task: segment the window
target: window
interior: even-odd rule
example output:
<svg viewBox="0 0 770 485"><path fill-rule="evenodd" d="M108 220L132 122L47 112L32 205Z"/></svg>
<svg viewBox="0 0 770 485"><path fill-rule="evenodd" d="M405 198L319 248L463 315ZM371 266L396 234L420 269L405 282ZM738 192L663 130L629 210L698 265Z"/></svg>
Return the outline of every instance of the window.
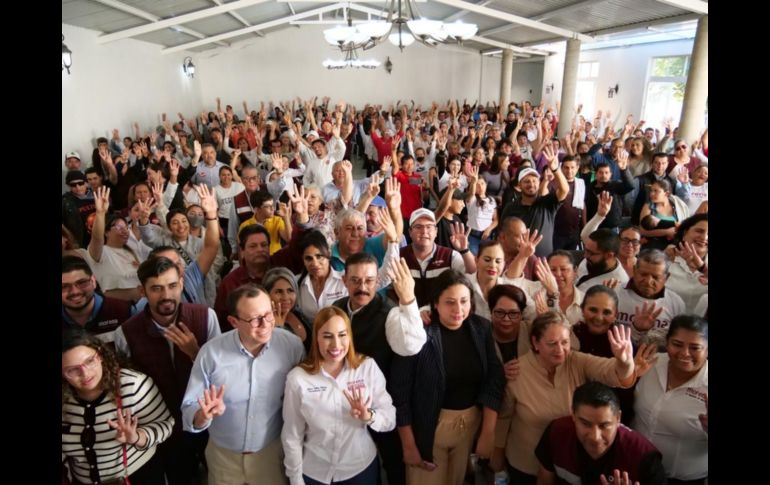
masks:
<svg viewBox="0 0 770 485"><path fill-rule="evenodd" d="M598 78L599 66L599 62L580 62L578 69L578 78L576 90L576 102L583 105L582 114L588 119L592 119L595 112L596 78Z"/></svg>
<svg viewBox="0 0 770 485"><path fill-rule="evenodd" d="M690 59L690 56L670 56L668 57L655 57L650 60L650 64L643 111L643 119L647 120L647 124L654 127L662 127L667 119L671 119L674 126L678 125L681 114Z"/></svg>

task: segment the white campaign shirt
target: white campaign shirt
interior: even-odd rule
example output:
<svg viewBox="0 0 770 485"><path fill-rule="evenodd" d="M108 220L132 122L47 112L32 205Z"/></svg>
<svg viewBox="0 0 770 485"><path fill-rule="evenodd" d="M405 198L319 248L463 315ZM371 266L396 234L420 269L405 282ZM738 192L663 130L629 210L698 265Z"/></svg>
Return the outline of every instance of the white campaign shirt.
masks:
<svg viewBox="0 0 770 485"><path fill-rule="evenodd" d="M674 316L685 313L685 305L681 297L669 289L664 289L663 297L653 300L642 297L628 287L615 289L619 299L618 312L616 323L631 326L633 343L636 347L646 339L650 343L656 343L661 349L665 344L665 338L671 321ZM642 308L643 304L649 304L654 302L657 308L664 307L650 331L643 332L638 330L632 325L636 307Z"/></svg>
<svg viewBox="0 0 770 485"><path fill-rule="evenodd" d="M474 196L466 205L468 213L468 227L474 230L480 231L484 231L492 224L497 205L496 201L492 197L488 197L482 208L478 203L477 197Z"/></svg>
<svg viewBox="0 0 770 485"><path fill-rule="evenodd" d="M244 184L233 181L228 189L220 185L216 185L213 189L218 205L218 218L227 218L229 217L234 196L245 190Z"/></svg>
<svg viewBox="0 0 770 485"><path fill-rule="evenodd" d="M284 395L283 412L284 423L281 436L285 457L284 462L291 485L304 484L302 474L325 483L344 481L362 472L375 458L377 450L364 422L350 415L350 405L342 390L361 389L365 397L371 396L372 400L370 407L375 410L374 420L369 426L373 431L384 432L395 429L395 408L387 391L385 377L373 359L365 358L357 369L352 369L345 360L342 372L335 379L322 369L316 374L311 374L299 367L294 368L287 376Z"/></svg>
<svg viewBox="0 0 770 485"><path fill-rule="evenodd" d="M104 244L102 251L100 262L95 261L88 252L86 261L93 270L99 284L102 290L106 291L118 289L133 289L141 285L137 275L137 268L142 261L137 259L127 250L123 248L113 248Z"/></svg>
<svg viewBox="0 0 770 485"><path fill-rule="evenodd" d="M706 412L705 398L708 393L708 361L690 381L667 392L669 355L662 352L653 368L639 380L635 392L635 418L632 427L649 439L662 454L662 462L667 477L683 480L694 480L708 476L708 434L702 429L698 416Z"/></svg>
<svg viewBox="0 0 770 485"><path fill-rule="evenodd" d="M686 313L695 313L695 309L702 296L708 293L708 285L705 285L699 281L699 277L703 276L701 272L691 270L684 259L678 255L669 268L669 277L665 284L666 288L672 290L681 297L685 304L685 309Z"/></svg>
<svg viewBox="0 0 770 485"><path fill-rule="evenodd" d="M297 301L300 309L309 320L313 321L316 315L321 308L332 305L333 302L348 295L347 289L342 279L342 272L338 272L330 267L330 273L325 282L325 285L320 295L317 299L314 294L310 276L306 276L299 286L298 290Z"/></svg>
<svg viewBox="0 0 770 485"><path fill-rule="evenodd" d="M502 276L498 280L498 284L510 284L519 288L527 295L527 302L526 307L523 312L524 319L530 322L537 316L535 300L535 295L539 292L545 290L541 282L529 280L523 276L512 279ZM572 326L582 321L582 309L581 307L585 293L575 286L574 290L572 303L567 307L566 312L562 312L557 302L552 310L563 315Z"/></svg>
<svg viewBox="0 0 770 485"><path fill-rule="evenodd" d="M616 268L611 271L594 277L584 281L577 287L584 292L596 285L602 285L604 280L611 279L617 279L619 282L619 286L625 286L629 280L629 276L618 260ZM586 261L584 258L578 266L576 277L576 282L578 281L584 276L588 274Z"/></svg>

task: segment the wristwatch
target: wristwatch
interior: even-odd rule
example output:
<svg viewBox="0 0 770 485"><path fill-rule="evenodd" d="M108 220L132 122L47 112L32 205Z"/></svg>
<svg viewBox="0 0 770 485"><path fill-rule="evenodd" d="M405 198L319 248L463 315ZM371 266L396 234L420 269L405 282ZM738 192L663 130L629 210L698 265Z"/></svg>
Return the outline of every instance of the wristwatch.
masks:
<svg viewBox="0 0 770 485"><path fill-rule="evenodd" d="M553 307L557 305L559 297L559 296L558 292L554 294L547 294L547 304L549 307Z"/></svg>
<svg viewBox="0 0 770 485"><path fill-rule="evenodd" d="M376 413L375 409L371 408L367 408L368 412L370 412L371 417L370 418L365 424L368 426L372 424L374 422Z"/></svg>

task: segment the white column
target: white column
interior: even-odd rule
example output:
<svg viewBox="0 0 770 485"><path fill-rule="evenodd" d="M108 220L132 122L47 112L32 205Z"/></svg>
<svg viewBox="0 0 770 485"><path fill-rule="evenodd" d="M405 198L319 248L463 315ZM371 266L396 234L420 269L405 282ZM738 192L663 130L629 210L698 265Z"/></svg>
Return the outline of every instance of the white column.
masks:
<svg viewBox="0 0 770 485"><path fill-rule="evenodd" d="M507 108L510 101L512 84L513 52L511 49L503 49L500 89L500 111L503 117L507 117L508 108Z"/></svg>
<svg viewBox="0 0 770 485"><path fill-rule="evenodd" d="M560 102L560 106L558 130L559 139L569 132L576 105L576 87L581 41L577 39L568 39L567 41Z"/></svg>
<svg viewBox="0 0 770 485"><path fill-rule="evenodd" d="M708 94L708 14L699 20L691 56L691 59L679 127L679 137L685 140L690 144L696 140L704 126L706 101Z"/></svg>

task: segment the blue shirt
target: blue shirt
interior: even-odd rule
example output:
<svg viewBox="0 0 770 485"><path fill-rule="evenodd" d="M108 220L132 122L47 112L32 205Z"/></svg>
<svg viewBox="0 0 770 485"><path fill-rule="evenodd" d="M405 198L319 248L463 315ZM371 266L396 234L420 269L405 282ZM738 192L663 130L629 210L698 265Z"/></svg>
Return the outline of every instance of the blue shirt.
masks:
<svg viewBox="0 0 770 485"><path fill-rule="evenodd" d="M372 238L366 238L364 247L362 251L374 255L378 263L378 268L382 266L386 250L383 244L384 233ZM345 262L341 259L339 251L339 242L337 242L332 246L331 257L331 264L333 269L340 272L344 272L345 268Z"/></svg>
<svg viewBox="0 0 770 485"><path fill-rule="evenodd" d="M210 439L218 446L238 453L259 451L280 437L283 424L282 411L284 390L287 374L304 358L304 348L300 339L286 330L274 327L270 341L261 350L257 356L253 356L242 344L237 330L230 331L204 344L196 357L181 408L184 431L198 432L208 428ZM209 389L212 384L218 388L225 383L224 401L226 409L223 415L213 418L204 428L196 429L193 425L194 416L199 407L197 400L203 397L204 389Z"/></svg>
<svg viewBox="0 0 770 485"><path fill-rule="evenodd" d="M611 172L611 181L620 181L621 177L620 170L617 164L617 161L606 155L597 151L603 146L598 143L591 147L588 153L592 158L592 167L595 169L597 165L604 162L610 166Z"/></svg>

